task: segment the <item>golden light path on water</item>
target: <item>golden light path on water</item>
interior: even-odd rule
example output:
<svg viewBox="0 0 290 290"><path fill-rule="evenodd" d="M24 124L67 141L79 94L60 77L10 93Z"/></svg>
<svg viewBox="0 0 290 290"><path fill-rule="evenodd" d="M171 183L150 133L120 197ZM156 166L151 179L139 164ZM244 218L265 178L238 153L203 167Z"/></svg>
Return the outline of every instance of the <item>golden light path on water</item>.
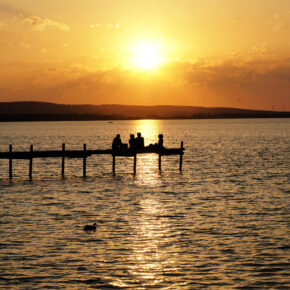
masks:
<svg viewBox="0 0 290 290"><path fill-rule="evenodd" d="M142 132L142 134L144 138L146 143L145 145L147 145L151 143L153 144L157 142L157 138L160 131L160 121L158 120L136 120L134 123L135 131L138 132Z"/></svg>
<svg viewBox="0 0 290 290"><path fill-rule="evenodd" d="M160 180L158 173L158 154L147 154L143 155L139 154L137 158L138 176L138 180L143 184L150 186L155 186ZM134 132L141 132L143 137L145 141L145 146L148 146L150 144L154 144L158 142L158 134L162 132L160 132L160 120L136 120L134 123Z"/></svg>
<svg viewBox="0 0 290 290"><path fill-rule="evenodd" d="M136 221L134 229L135 233L133 241L133 249L131 258L132 262L130 271L132 276L135 277L135 281L146 281L146 284L153 286L163 282L164 278L163 274L166 272L166 269L171 268L171 269L174 263L173 259L168 259L168 252L163 250L162 244L167 242L167 238L169 230L169 224L164 221L166 220L158 218L164 214L164 210L160 201L153 197L141 201L141 214Z"/></svg>
<svg viewBox="0 0 290 290"><path fill-rule="evenodd" d="M135 281L141 281L149 287L153 287L163 282L165 277L163 273L175 272L176 269L172 253L170 254L163 245L169 243L170 224L166 218L160 218L166 214L166 210L163 205L158 196L154 195L154 187L160 183L160 174L158 171L158 155L154 154L140 155L137 156L138 175L137 182L148 187L152 187L152 194L143 196L140 202L140 213L137 218L130 221L134 232L132 236L132 251L131 251L129 267L128 271ZM158 134L162 133L159 120L136 120L134 123L134 132L141 132L145 141L145 145L154 144L158 141ZM119 286L122 286L122 282Z"/></svg>

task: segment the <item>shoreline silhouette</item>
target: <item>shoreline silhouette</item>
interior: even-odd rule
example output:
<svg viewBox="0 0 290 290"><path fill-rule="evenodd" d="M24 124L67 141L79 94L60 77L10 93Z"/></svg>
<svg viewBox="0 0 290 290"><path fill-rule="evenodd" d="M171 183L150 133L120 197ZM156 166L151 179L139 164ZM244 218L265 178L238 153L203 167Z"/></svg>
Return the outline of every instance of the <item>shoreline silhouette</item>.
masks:
<svg viewBox="0 0 290 290"><path fill-rule="evenodd" d="M35 121L78 121L101 120L125 120L148 119L219 119L242 118L290 118L290 111L285 111L257 110L234 108L212 107L178 106L147 106L113 105L67 105L42 102L0 102L0 122Z"/></svg>

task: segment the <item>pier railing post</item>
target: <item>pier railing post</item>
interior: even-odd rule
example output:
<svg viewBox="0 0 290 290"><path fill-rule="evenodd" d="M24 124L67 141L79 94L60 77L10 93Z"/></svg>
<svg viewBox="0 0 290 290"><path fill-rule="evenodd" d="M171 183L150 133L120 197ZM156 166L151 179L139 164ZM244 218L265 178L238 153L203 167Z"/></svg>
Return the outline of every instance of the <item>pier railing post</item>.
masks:
<svg viewBox="0 0 290 290"><path fill-rule="evenodd" d="M112 155L113 159L112 170L114 176L115 174L115 155L114 154Z"/></svg>
<svg viewBox="0 0 290 290"><path fill-rule="evenodd" d="M62 170L61 168L62 179L64 179L65 175L65 143L63 143L62 146Z"/></svg>
<svg viewBox="0 0 290 290"><path fill-rule="evenodd" d="M33 145L30 145L30 155L29 170L29 177L31 181L32 179L32 173L33 159Z"/></svg>
<svg viewBox="0 0 290 290"><path fill-rule="evenodd" d="M137 158L137 154L134 154L134 165L133 172L134 170L134 175L136 175L136 168Z"/></svg>
<svg viewBox="0 0 290 290"><path fill-rule="evenodd" d="M86 152L86 144L83 144L83 177L86 177L86 161L87 157Z"/></svg>
<svg viewBox="0 0 290 290"><path fill-rule="evenodd" d="M180 154L180 160L179 167L180 173L182 171L182 167L183 155L183 141L181 141L181 145L180 150L181 151Z"/></svg>
<svg viewBox="0 0 290 290"><path fill-rule="evenodd" d="M9 147L9 154L10 152L9 159L9 179L12 179L12 144L10 144Z"/></svg>

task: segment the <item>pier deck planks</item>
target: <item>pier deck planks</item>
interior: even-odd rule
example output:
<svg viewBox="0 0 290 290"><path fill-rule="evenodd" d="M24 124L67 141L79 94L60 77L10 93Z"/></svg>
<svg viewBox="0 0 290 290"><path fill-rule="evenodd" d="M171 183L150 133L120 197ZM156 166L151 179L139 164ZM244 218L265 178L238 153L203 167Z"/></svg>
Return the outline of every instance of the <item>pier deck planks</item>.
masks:
<svg viewBox="0 0 290 290"><path fill-rule="evenodd" d="M60 150L38 151L29 152L31 151L22 151L4 152L0 152L0 159L20 159L43 158L60 158L64 157L69 158L79 158L88 157L94 155L100 155L107 154L118 156L130 157L136 154L144 154L153 153L163 155L178 155L183 154L183 148L171 148L160 150L145 149L144 150L134 151L129 150L116 152L110 149L100 150L64 150L66 151Z"/></svg>

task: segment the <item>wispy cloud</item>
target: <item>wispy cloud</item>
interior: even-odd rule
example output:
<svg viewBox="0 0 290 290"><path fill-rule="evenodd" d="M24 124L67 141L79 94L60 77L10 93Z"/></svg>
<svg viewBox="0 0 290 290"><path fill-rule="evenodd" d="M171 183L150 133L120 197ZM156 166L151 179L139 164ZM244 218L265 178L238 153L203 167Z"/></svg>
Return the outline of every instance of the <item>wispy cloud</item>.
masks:
<svg viewBox="0 0 290 290"><path fill-rule="evenodd" d="M26 49L30 49L31 48L31 44L28 44L30 43L24 42L23 41L19 43L20 47Z"/></svg>
<svg viewBox="0 0 290 290"><path fill-rule="evenodd" d="M90 28L95 29L93 28L98 28L102 27L102 25L98 23L94 24L92 24L91 23Z"/></svg>
<svg viewBox="0 0 290 290"><path fill-rule="evenodd" d="M103 24L97 23L96 24L92 24L91 23L90 28L94 29L97 28L110 28L117 29L119 28L121 24L120 23L116 23L110 24L112 23L107 24Z"/></svg>
<svg viewBox="0 0 290 290"><path fill-rule="evenodd" d="M47 18L43 18L38 16L28 16L30 17L26 17L23 21L25 23L33 30L38 31L44 31L50 27L58 29L62 31L69 31L70 29L71 28L67 25Z"/></svg>
<svg viewBox="0 0 290 290"><path fill-rule="evenodd" d="M233 26L237 24L238 23L237 20L233 20L229 21L225 24L228 26Z"/></svg>
<svg viewBox="0 0 290 290"><path fill-rule="evenodd" d="M31 99L70 103L120 103L121 98L126 103L134 103L140 99L140 103L149 101L153 103L206 105L215 106L229 106L259 108L270 108L274 104L284 104L288 109L290 89L290 59L272 57L248 60L232 57L214 62L206 59L194 63L184 62L175 62L164 64L160 76L150 80L150 92L148 96L148 81L144 74L120 68L105 70L94 71L86 69L86 65L80 66L81 60L75 65L71 65L62 61L50 61L38 63L17 64L20 73L15 73L15 67L0 73L0 94L16 100L24 100L30 95ZM15 81L20 85L15 87Z"/></svg>
<svg viewBox="0 0 290 290"><path fill-rule="evenodd" d="M30 15L25 11L12 6L7 5L0 3L0 14L11 15L23 15L25 16Z"/></svg>
<svg viewBox="0 0 290 290"><path fill-rule="evenodd" d="M273 31L276 32L280 31L283 27L285 25L284 22L280 22L274 25L276 26L273 27Z"/></svg>
<svg viewBox="0 0 290 290"><path fill-rule="evenodd" d="M276 23L274 25L272 30L275 32L279 32L285 25L285 21L283 21L281 16L278 14L274 14L273 17L274 18Z"/></svg>
<svg viewBox="0 0 290 290"><path fill-rule="evenodd" d="M224 89L231 87L242 88L246 86L250 86L255 87L262 83L267 87L271 84L285 82L289 84L290 78L290 59L285 59L281 60L276 60L243 62L227 61L217 64L208 65L201 63L202 64L177 63L170 68L174 76L179 75L182 80L184 85L200 85L215 89L218 87Z"/></svg>

